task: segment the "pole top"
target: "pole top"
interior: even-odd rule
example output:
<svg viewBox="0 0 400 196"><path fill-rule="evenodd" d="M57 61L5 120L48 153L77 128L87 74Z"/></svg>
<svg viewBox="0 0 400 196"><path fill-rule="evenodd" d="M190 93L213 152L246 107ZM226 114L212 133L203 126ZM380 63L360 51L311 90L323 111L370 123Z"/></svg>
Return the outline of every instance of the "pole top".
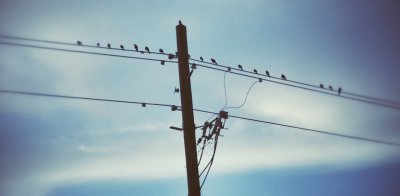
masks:
<svg viewBox="0 0 400 196"><path fill-rule="evenodd" d="M179 21L179 25L182 25L182 23L180 19Z"/></svg>

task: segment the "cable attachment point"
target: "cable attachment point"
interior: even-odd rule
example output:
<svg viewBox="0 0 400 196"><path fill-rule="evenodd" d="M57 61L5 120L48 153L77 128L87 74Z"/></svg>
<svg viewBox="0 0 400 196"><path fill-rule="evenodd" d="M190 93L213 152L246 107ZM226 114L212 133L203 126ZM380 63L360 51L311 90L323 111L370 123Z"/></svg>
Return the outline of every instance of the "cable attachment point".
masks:
<svg viewBox="0 0 400 196"><path fill-rule="evenodd" d="M172 105L171 107L171 111L175 111L179 108L175 105Z"/></svg>

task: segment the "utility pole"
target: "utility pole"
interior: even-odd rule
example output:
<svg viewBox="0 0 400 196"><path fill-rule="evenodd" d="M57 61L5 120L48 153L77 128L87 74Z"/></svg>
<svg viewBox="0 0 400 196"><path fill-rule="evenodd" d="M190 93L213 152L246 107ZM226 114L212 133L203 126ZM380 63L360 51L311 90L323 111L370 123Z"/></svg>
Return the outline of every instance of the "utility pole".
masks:
<svg viewBox="0 0 400 196"><path fill-rule="evenodd" d="M186 160L187 178L188 190L189 196L200 196L200 190L198 168L196 143L195 132L195 128L193 110L192 96L191 85L189 74L189 62L187 40L186 27L179 20L179 24L176 26L177 40L177 44L179 71L181 102L182 109L183 129L185 152Z"/></svg>

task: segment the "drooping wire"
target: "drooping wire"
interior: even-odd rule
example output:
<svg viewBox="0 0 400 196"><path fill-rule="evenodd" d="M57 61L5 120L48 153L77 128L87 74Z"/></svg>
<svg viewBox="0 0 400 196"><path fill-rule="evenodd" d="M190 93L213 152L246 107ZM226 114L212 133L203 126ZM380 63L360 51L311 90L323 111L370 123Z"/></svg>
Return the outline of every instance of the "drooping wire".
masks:
<svg viewBox="0 0 400 196"><path fill-rule="evenodd" d="M255 81L250 87L247 92L244 100L241 105L232 107L227 107L225 106L224 110L229 109L238 109L242 107L246 102L249 94L251 90L256 83L259 83L259 81Z"/></svg>
<svg viewBox="0 0 400 196"><path fill-rule="evenodd" d="M278 84L292 87L297 88L304 90L315 92L323 94L337 97L341 98L355 101L374 105L386 107L388 108L400 110L400 105L396 105L392 104L379 102L366 99L359 98L342 95L340 95L340 96L335 93L319 90L314 89L296 85L285 83L286 80L277 81L264 78L260 78L258 77L232 71L228 72L228 73L246 77ZM226 72L227 71L219 68L212 67L205 65L201 64L197 64L198 67L201 67L218 71Z"/></svg>
<svg viewBox="0 0 400 196"><path fill-rule="evenodd" d="M368 142L379 144L389 145L391 146L400 147L400 143L386 141L368 138L350 135L343 134L332 132L314 129L306 128L298 126L279 123L269 121L250 118L239 116L231 115L228 117L238 119L261 123L268 124L285 127L295 129L333 136L339 137ZM178 106L169 104L165 104L146 102L131 101L110 99L98 98L86 97L76 96L62 95L43 93L32 92L11 90L0 89L0 93L12 94L23 95L35 96L48 97L59 98L74 99L94 101L101 101L119 103L136 104L140 104L146 103L144 104L150 105L175 108L172 111L178 110L181 111L181 106ZM203 113L214 114L218 114L218 113L205 110L197 109L193 109L194 111Z"/></svg>
<svg viewBox="0 0 400 196"><path fill-rule="evenodd" d="M356 93L348 92L343 90L342 94L348 95L365 99L372 100L388 104L396 105L400 105L400 101L394 101L375 97L363 95ZM210 62L208 62L192 58L189 60L194 61L200 63L211 65L213 66L222 68L236 71L245 73L259 76L263 77L267 76L259 73L255 73L250 71L239 69L234 67L217 64ZM301 85L321 90L320 86L292 80L285 80L285 82ZM269 78L275 79L277 80L281 80L281 78L272 76L270 74ZM327 89L322 89L324 93L325 92L331 92L331 90Z"/></svg>
<svg viewBox="0 0 400 196"><path fill-rule="evenodd" d="M116 48L103 46L93 45L84 44L78 45L75 43L63 42L59 41L55 41L39 39L29 38L16 36L4 35L0 35L0 38L6 39L17 40L35 42L40 43L44 43L62 45L75 46L91 48L97 48L111 50L116 50L123 51L140 53L145 54L143 53L154 54L163 55L167 55L170 54L165 52L161 53L162 52L144 51L131 49L123 48L125 49L120 48Z"/></svg>
<svg viewBox="0 0 400 196"><path fill-rule="evenodd" d="M68 52L77 53L87 54L98 55L114 57L126 58L135 59L152 61L165 62L174 63L178 63L177 61L167 60L158 59L141 57L132 56L120 55L105 53L93 52L78 50L67 49L61 48L49 47L34 45L28 44L24 44L8 42L4 42L0 41L1 46L2 45L6 45L22 47L32 48L49 50L58 51Z"/></svg>

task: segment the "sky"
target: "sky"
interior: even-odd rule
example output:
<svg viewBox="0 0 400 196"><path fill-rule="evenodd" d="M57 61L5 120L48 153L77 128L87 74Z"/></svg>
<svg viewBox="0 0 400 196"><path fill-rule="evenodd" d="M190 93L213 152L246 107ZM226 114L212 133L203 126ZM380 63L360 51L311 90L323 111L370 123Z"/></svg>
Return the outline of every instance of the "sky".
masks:
<svg viewBox="0 0 400 196"><path fill-rule="evenodd" d="M170 53L176 51L176 26L179 20L187 27L188 47L192 58L216 59L219 64L235 67L240 63L248 72L257 69L261 74L266 70L275 77L285 74L288 79L316 85L331 85L344 91L400 102L400 3L395 0L335 0L320 1L314 0L264 0L242 1L237 0L169 1L104 1L0 0L0 34L72 43L78 40L87 45L108 44L118 48L121 43L128 49L133 49L134 42L141 50L147 45L152 52L162 48ZM182 114L167 107L148 106L144 108L139 105L19 95L0 93L0 195L44 195L48 196L69 195L187 195L187 188L183 134L168 127L182 125ZM202 191L203 195L400 195L400 151L399 147L349 139L232 118L228 118L219 141L214 163ZM0 89L87 97L180 105L180 95L173 92L179 86L178 67L173 62L162 65L158 62L19 47L0 44ZM400 141L400 110L363 103L264 81L253 86L243 107L236 109L228 109L229 114L314 129L392 142ZM217 112L227 102L229 106L237 106L242 103L249 88L256 80L231 74L225 74L226 101L224 90L224 72L198 67L191 77L194 108ZM121 51L0 39L4 41L104 53L151 58L166 58L162 56ZM200 125L210 118L209 114L194 112L195 123ZM205 147L204 160L210 160L213 148ZM202 161L200 169L204 168L206 161Z"/></svg>

